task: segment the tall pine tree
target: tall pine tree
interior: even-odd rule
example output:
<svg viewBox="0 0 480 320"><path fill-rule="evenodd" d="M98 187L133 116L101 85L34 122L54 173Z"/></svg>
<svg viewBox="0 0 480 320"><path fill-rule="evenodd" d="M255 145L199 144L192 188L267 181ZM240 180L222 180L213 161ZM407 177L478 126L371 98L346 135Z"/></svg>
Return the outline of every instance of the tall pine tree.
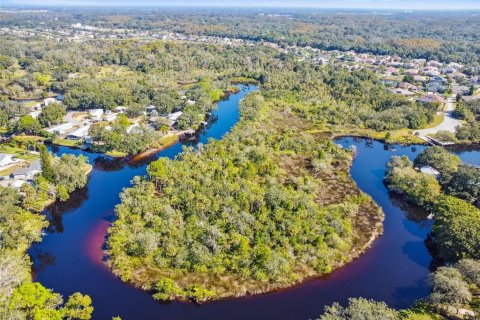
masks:
<svg viewBox="0 0 480 320"><path fill-rule="evenodd" d="M42 175L46 180L53 183L54 181L54 172L51 161L51 157L45 145L42 144L40 147L40 155L41 161Z"/></svg>

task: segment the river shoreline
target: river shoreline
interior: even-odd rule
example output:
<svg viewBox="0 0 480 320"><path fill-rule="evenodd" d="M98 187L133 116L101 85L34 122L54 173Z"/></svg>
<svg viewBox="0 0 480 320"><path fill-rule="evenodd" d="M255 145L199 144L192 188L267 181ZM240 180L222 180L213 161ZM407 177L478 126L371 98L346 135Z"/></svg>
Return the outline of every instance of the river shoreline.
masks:
<svg viewBox="0 0 480 320"><path fill-rule="evenodd" d="M414 157L424 146L395 146L386 150L383 144L369 139L350 138L333 140L345 148L353 144L358 147L348 174L362 192L368 195L384 211L383 232L362 241L362 255L357 248L356 255L327 275L308 278L300 283L267 293L236 298L227 298L198 305L176 301L162 304L154 300L150 294L122 282L107 269L104 262L92 258L91 238L94 231L97 239L105 239L98 233L114 219L113 208L119 201L118 195L133 177L145 174L147 160L153 160L157 157L173 157L182 150L182 144L178 143L150 158L146 157L135 163L105 162L104 156L84 152L94 166L87 188L74 195L67 203L55 204L47 210L53 224L52 231L30 250L35 263L36 279L49 288L66 295L79 291L91 295L95 309L93 319L107 319L118 315L125 319L152 319L153 315L162 315L162 319L174 320L201 319L221 320L227 316L232 320L265 318L266 314L281 320L296 318L308 319L316 317L322 310L324 306L336 301L343 303L351 296L360 296L384 301L394 308L408 307L413 301L426 295L428 291L422 281L429 272L431 259L424 242L427 237L429 227L424 225L423 218L410 219L414 209L390 197L383 184L383 171L387 160L394 154ZM230 121L227 125L221 116L208 130L208 135L200 135L200 142L205 143L210 137L221 138L227 127L233 126L237 116L234 112ZM233 96L225 105L235 104L241 96ZM224 106L218 109L221 114L235 111ZM103 258L103 241L97 243L98 250ZM70 149L60 147L57 153L68 153ZM51 257L52 264L40 259L46 256ZM76 150L76 154L84 153Z"/></svg>
<svg viewBox="0 0 480 320"><path fill-rule="evenodd" d="M374 243L376 239L383 234L383 223L385 215L379 206L370 198L370 203L372 210L366 220L371 222L369 226L361 225L359 221L361 217L352 217L353 222L357 240L361 239L361 241L355 241L351 248L344 256L344 260L334 263L330 272L322 274L314 272L308 272L301 278L291 283L283 283L267 284L263 282L258 282L258 286L254 289L229 292L201 302L206 303L237 298L258 296L290 289L300 286L305 282L317 280L326 277L333 272L348 265L355 260L359 258L368 251ZM121 274L109 264L107 251L103 250L104 264L120 281ZM139 283L131 281L124 282L135 288L143 290L152 293L144 283ZM237 288L242 288L244 282L252 284L256 281L249 279L243 279L232 276L233 280L238 284ZM368 196L360 190L353 179L349 176L352 187L360 194ZM164 301L172 301L191 302L197 304L199 302L186 299L175 298ZM353 154L349 162L348 171L350 171L355 154ZM104 238L107 241L109 225ZM226 278L231 277L228 275L224 275L220 278ZM365 234L365 227L367 227L369 234ZM99 256L98 252L95 256Z"/></svg>

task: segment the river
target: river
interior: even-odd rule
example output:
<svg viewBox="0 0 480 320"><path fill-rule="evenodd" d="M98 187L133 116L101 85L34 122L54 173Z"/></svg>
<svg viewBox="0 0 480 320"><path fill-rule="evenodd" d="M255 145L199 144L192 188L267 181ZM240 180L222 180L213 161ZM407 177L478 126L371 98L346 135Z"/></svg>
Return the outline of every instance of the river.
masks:
<svg viewBox="0 0 480 320"><path fill-rule="evenodd" d="M86 188L75 191L67 202L54 204L45 212L51 223L42 242L34 245L29 251L34 261L35 279L47 287L66 296L78 291L92 296L94 309L93 319L109 319L113 316L121 316L122 320L139 319L206 319L210 320L261 319L310 319L320 314L325 306L335 301L346 302L347 298L361 296L385 301L392 307L400 308L409 306L414 300L425 296L429 292L423 283L432 261L424 242L432 224L427 220L425 212L409 205L389 194L382 182L386 163L392 155L406 155L412 158L422 150L424 146L395 146L388 148L382 143L364 139L342 138L335 141L345 147L355 146L357 151L351 171L353 178L362 190L372 196L385 212L384 233L365 254L355 261L323 278L308 280L297 286L276 292L257 296L222 300L199 305L181 302L161 303L154 301L149 294L122 282L111 274L104 264L102 251L107 227L114 217L114 206L120 202L119 195L122 189L129 186L132 177L146 174L146 165L160 156L172 158L181 152L183 145L178 143L159 153L135 162L111 159L100 155L61 147L52 151L58 154L67 153L84 154L94 166ZM214 114L217 120L207 127L196 142L187 143L194 146L197 142L206 143L210 138L220 139L239 119L238 106L240 99L257 88L253 86L242 86L239 92L220 102ZM480 153L475 150L457 150L464 161L474 164L480 164Z"/></svg>

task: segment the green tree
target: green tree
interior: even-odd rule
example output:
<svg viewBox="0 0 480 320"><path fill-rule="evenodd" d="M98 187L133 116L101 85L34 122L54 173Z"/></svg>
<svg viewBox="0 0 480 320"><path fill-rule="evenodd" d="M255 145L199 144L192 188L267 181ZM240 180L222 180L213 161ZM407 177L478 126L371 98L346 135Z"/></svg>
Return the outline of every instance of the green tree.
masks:
<svg viewBox="0 0 480 320"><path fill-rule="evenodd" d="M394 320L400 320L399 314L396 310L388 308L388 306L383 302L377 302L373 300L369 300L362 298L350 298L347 307L343 307L337 303L330 306L325 307L325 312L318 320Z"/></svg>
<svg viewBox="0 0 480 320"><path fill-rule="evenodd" d="M412 167L412 162L405 156L401 157L393 157L387 164L387 171L385 180L389 189L394 192L405 195L409 201L421 206L432 204L441 194L441 188L436 178L433 176L419 172Z"/></svg>
<svg viewBox="0 0 480 320"><path fill-rule="evenodd" d="M61 319L61 314L57 309L62 303L62 299L60 295L52 292L52 291L45 288L39 283L31 283L27 282L15 289L11 298L10 307L15 309L19 309L25 312L34 319L44 319L41 315L48 315L50 319Z"/></svg>
<svg viewBox="0 0 480 320"><path fill-rule="evenodd" d="M71 319L86 320L91 319L91 315L94 309L91 305L92 301L88 295L83 295L77 292L70 296L68 300L63 307L61 311L63 312L63 317L67 319Z"/></svg>
<svg viewBox="0 0 480 320"><path fill-rule="evenodd" d="M162 187L165 186L168 181L169 176L168 174L168 170L170 170L170 160L167 158L163 157L153 162L148 166L147 171L151 180L155 183L156 188L158 188L161 190Z"/></svg>
<svg viewBox="0 0 480 320"><path fill-rule="evenodd" d="M8 123L8 114L2 109L0 109L0 126L5 127Z"/></svg>
<svg viewBox="0 0 480 320"><path fill-rule="evenodd" d="M64 118L66 114L66 108L62 105L57 103L53 103L43 108L39 116L38 115L38 120L41 125L45 127L47 127L61 123L62 123Z"/></svg>
<svg viewBox="0 0 480 320"><path fill-rule="evenodd" d="M453 266L462 274L464 278L467 282L475 285L480 288L480 261L475 260L471 259L462 259Z"/></svg>
<svg viewBox="0 0 480 320"><path fill-rule="evenodd" d="M35 79L35 80L39 86L48 86L50 83L51 77L49 74L45 74L37 73L34 75Z"/></svg>
<svg viewBox="0 0 480 320"><path fill-rule="evenodd" d="M158 300L166 300L171 299L177 297L180 293L181 295L182 291L176 284L172 279L166 278L162 278L162 279L158 281L155 285L154 289L155 293L154 293L153 297Z"/></svg>
<svg viewBox="0 0 480 320"><path fill-rule="evenodd" d="M36 134L40 131L41 127L40 123L34 118L33 117L29 115L25 115L20 118L17 123L15 127L15 131L18 133Z"/></svg>
<svg viewBox="0 0 480 320"><path fill-rule="evenodd" d="M40 156L42 172L42 176L49 182L54 182L55 180L55 172L52 165L52 161L51 156L48 150L45 145L41 145L39 148L40 152Z"/></svg>
<svg viewBox="0 0 480 320"><path fill-rule="evenodd" d="M480 259L480 210L463 200L449 196L442 196L432 209L435 214L435 219L432 230L439 257L447 260L454 261L465 258Z"/></svg>
<svg viewBox="0 0 480 320"><path fill-rule="evenodd" d="M456 172L450 173L445 175L441 177L441 182L445 189L446 193L458 197L467 201L473 203L478 201L480 196L480 169L470 166L465 165L461 165Z"/></svg>
<svg viewBox="0 0 480 320"><path fill-rule="evenodd" d="M66 187L62 185L57 185L56 191L57 195L57 196L60 200L61 201L65 201L69 199L69 193Z"/></svg>
<svg viewBox="0 0 480 320"><path fill-rule="evenodd" d="M468 284L464 281L460 272L454 268L448 267L440 267L433 273L429 275L427 282L433 290L429 297L429 301L434 305L439 307L450 306L458 307L468 303L471 299L471 294L468 287Z"/></svg>
<svg viewBox="0 0 480 320"><path fill-rule="evenodd" d="M442 147L434 146L435 147L430 147L424 150L415 158L414 163L415 167L431 166L439 170L442 174L456 171L461 163L461 161L459 157L452 154Z"/></svg>

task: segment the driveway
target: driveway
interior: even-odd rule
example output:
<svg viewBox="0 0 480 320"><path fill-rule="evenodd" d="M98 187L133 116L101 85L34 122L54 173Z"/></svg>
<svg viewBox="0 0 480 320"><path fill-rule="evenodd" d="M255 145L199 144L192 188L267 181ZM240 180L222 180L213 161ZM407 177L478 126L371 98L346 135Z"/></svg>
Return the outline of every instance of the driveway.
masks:
<svg viewBox="0 0 480 320"><path fill-rule="evenodd" d="M415 131L415 132L420 138L430 136L428 135L433 135L440 131L446 131L454 133L456 132L456 127L462 125L461 121L453 117L454 105L456 99L455 95L447 99L447 104L446 109L444 112L444 120L437 126L432 128L419 130Z"/></svg>

